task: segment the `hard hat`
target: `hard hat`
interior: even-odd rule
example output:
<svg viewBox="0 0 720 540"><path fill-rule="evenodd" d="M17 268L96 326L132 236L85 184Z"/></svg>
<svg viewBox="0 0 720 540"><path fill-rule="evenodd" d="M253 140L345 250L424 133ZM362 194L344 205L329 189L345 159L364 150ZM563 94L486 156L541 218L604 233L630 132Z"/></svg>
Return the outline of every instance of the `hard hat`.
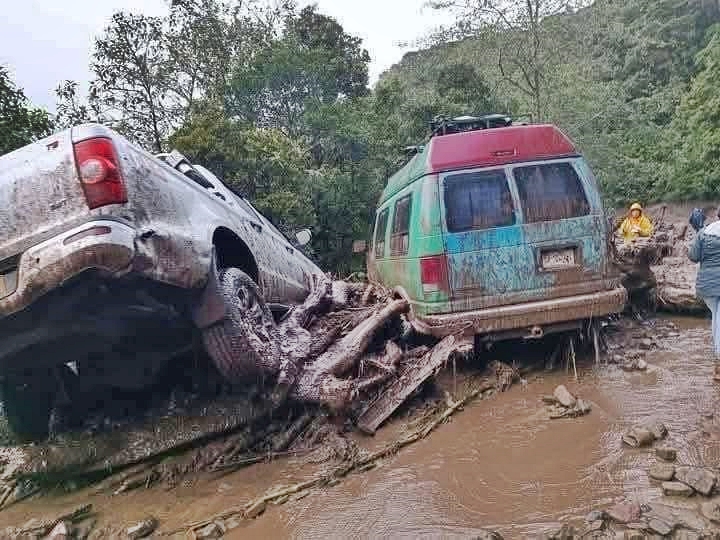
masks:
<svg viewBox="0 0 720 540"><path fill-rule="evenodd" d="M642 211L642 206L638 203L636 202L631 205L630 210L638 210Z"/></svg>

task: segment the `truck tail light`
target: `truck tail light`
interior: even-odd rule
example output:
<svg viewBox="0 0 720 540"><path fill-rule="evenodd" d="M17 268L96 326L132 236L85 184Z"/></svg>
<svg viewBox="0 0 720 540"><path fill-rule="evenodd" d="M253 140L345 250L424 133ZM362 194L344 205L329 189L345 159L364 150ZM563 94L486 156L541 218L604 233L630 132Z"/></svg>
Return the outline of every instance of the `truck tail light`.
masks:
<svg viewBox="0 0 720 540"><path fill-rule="evenodd" d="M449 289L447 277L447 261L444 255L429 257L420 259L421 277L421 281L424 293L431 293Z"/></svg>
<svg viewBox="0 0 720 540"><path fill-rule="evenodd" d="M93 209L111 204L123 204L127 202L127 194L119 164L111 139L103 137L97 137L73 144L76 164L89 209Z"/></svg>

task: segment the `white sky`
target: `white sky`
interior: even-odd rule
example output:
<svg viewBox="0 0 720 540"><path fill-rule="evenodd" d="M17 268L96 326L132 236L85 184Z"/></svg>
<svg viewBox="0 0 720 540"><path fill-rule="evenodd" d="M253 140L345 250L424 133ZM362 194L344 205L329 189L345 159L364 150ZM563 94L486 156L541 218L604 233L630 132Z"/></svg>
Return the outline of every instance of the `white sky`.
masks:
<svg viewBox="0 0 720 540"><path fill-rule="evenodd" d="M61 81L67 79L76 80L85 87L91 77L89 65L94 37L100 33L114 11L122 9L153 15L160 15L166 13L166 0L1 0L0 4L8 3L0 20L0 64L9 68L16 83L34 104L53 110L55 105L54 90ZM361 37L371 56L370 76L371 84L376 81L379 74L401 59L406 50L398 46L398 42L415 40L440 24L448 22L448 16L423 7L423 0L302 0L299 4L317 3L320 11L336 18L349 33Z"/></svg>

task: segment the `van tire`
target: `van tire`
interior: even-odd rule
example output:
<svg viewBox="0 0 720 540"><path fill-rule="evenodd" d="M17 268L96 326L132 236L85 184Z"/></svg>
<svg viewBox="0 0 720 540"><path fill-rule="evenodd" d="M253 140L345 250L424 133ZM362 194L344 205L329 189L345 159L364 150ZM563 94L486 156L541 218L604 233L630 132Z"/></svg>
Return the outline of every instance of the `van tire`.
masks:
<svg viewBox="0 0 720 540"><path fill-rule="evenodd" d="M278 333L274 318L264 299L259 287L247 274L236 268L228 268L220 271L218 292L224 302L226 313L225 317L215 324L203 330L202 337L207 352L223 377L230 382L236 382L250 375L276 373L279 367L279 346Z"/></svg>
<svg viewBox="0 0 720 540"><path fill-rule="evenodd" d="M49 434L50 419L57 391L56 381L51 372L30 375L24 374L6 374L2 382L2 395L4 411L11 433L18 442L23 443L35 442L45 440Z"/></svg>

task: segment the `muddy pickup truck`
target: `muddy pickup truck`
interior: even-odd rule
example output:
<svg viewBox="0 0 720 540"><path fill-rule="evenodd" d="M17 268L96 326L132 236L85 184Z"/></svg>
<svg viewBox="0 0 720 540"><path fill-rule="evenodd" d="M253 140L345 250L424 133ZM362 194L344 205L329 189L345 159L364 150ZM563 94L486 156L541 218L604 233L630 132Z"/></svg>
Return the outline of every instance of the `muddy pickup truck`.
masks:
<svg viewBox="0 0 720 540"><path fill-rule="evenodd" d="M292 243L244 199L232 192L206 168L194 165L177 152L152 156L104 126L88 124L74 127L0 157L0 369L4 409L10 427L20 439L31 440L46 437L50 415L56 404L99 388L138 390L147 386L170 360L188 351L201 342L222 374L233 381L252 374L252 368L278 352L271 338L276 316L306 298L314 275L322 272L298 249L310 240L309 230L301 230Z"/></svg>

